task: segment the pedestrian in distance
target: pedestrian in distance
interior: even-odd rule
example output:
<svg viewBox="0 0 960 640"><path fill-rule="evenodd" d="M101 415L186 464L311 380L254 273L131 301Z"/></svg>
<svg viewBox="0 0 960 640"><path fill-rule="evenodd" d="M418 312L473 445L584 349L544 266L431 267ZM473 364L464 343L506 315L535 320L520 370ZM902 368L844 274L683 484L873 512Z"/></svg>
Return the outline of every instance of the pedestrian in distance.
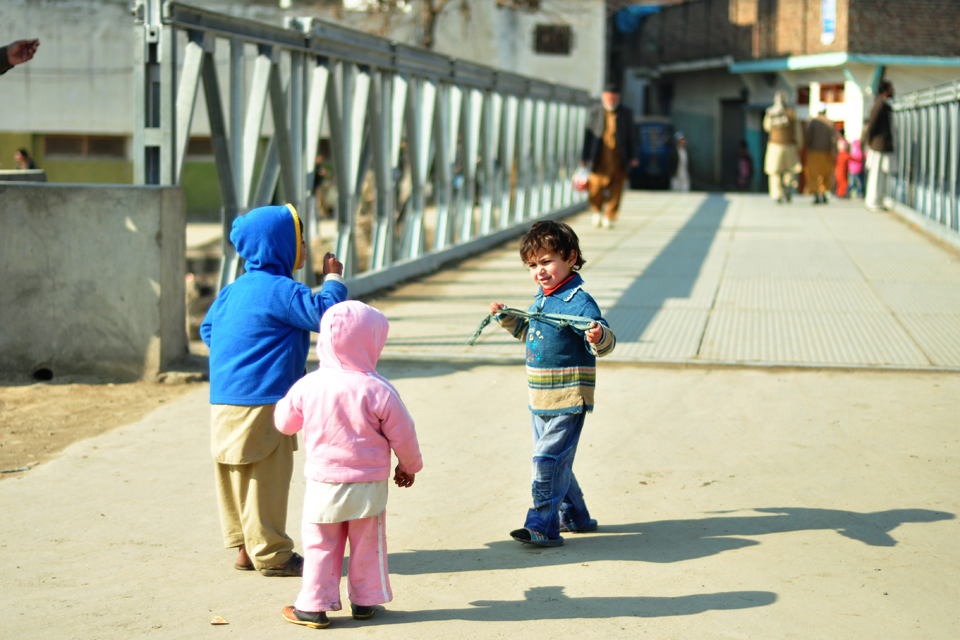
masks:
<svg viewBox="0 0 960 640"><path fill-rule="evenodd" d="M881 81L878 87L878 94L869 116L864 138L866 142L866 168L868 172L865 205L870 211L879 211L886 210L883 201L888 176L897 173L897 159L894 153L893 118L890 102L894 95L893 85L887 81Z"/></svg>
<svg viewBox="0 0 960 640"><path fill-rule="evenodd" d="M526 313L536 315L527 317L508 313L502 303L491 303L490 309L501 326L526 345L526 364L534 446L532 491L533 505L528 511L524 527L510 532L511 537L523 543L549 547L563 545L562 531L578 534L597 530L597 521L591 518L572 467L586 413L593 411L596 379L596 358L612 354L616 343L614 332L603 318L595 301L584 289L584 281L578 272L585 262L575 232L568 224L551 221L535 222L521 241L520 255L539 289L534 303ZM581 322L577 327L557 321L553 313Z"/></svg>
<svg viewBox="0 0 960 640"><path fill-rule="evenodd" d="M817 116L806 127L804 142L806 149L806 164L805 171L807 192L814 194L813 204L827 204L826 193L832 189L833 175L836 167L837 135L835 124L826 117L826 108L822 107Z"/></svg>
<svg viewBox="0 0 960 640"><path fill-rule="evenodd" d="M844 198L849 197L848 168L850 161L850 145L844 136L844 130L838 131L837 151L834 176L835 184L835 193L837 197Z"/></svg>
<svg viewBox="0 0 960 640"><path fill-rule="evenodd" d="M736 181L737 189L741 191L747 191L750 187L755 170L752 155L749 150L746 140L740 140L737 158L736 175Z"/></svg>
<svg viewBox="0 0 960 640"><path fill-rule="evenodd" d="M345 547L349 540L348 590L353 618L366 620L375 614L378 605L391 601L385 532L388 484L392 449L399 460L392 477L399 488L411 487L423 465L413 420L395 388L375 371L377 363L387 339L389 324L383 313L358 301L347 301L334 306L322 317L317 350L320 360L319 369L299 380L275 408L275 424L280 433L291 435L303 430L306 453L305 473L307 483L301 532L305 551L302 589L294 605L283 608L282 617L289 622L319 629L330 625L327 612L341 610L340 583Z"/></svg>
<svg viewBox="0 0 960 640"><path fill-rule="evenodd" d="M263 576L302 576L303 557L293 551L294 543L286 533L287 505L297 437L280 434L274 426L274 406L304 374L311 332L318 329L323 313L348 296L341 278L343 267L332 253L324 256L324 282L319 295L293 278L294 272L304 266L307 255L301 220L292 204L257 208L234 220L229 239L245 262L246 272L221 290L202 323L199 334L209 348L211 423L211 442L224 547L239 549L234 568L247 571L258 569Z"/></svg>
<svg viewBox="0 0 960 640"><path fill-rule="evenodd" d="M27 149L23 148L19 148L14 154L15 165L17 170L34 170L39 168L36 163L29 153Z"/></svg>
<svg viewBox="0 0 960 640"><path fill-rule="evenodd" d="M764 165L765 172L769 177L769 196L778 203L790 202L792 189L795 183L795 176L803 171L797 146L802 140L802 132L800 123L794 111L789 105L786 92L779 91L775 94L774 103L765 113L763 127L769 134Z"/></svg>
<svg viewBox="0 0 960 640"><path fill-rule="evenodd" d="M15 66L30 61L34 56L40 43L38 38L30 40L20 40L0 48L0 76Z"/></svg>
<svg viewBox="0 0 960 640"><path fill-rule="evenodd" d="M670 187L671 191L678 192L689 192L691 187L690 183L689 166L689 157L687 149L687 140L683 132L677 131L674 136L674 146L670 148L669 165L668 167L671 178Z"/></svg>
<svg viewBox="0 0 960 640"><path fill-rule="evenodd" d="M863 199L865 195L864 168L864 155L863 150L864 146L861 139L856 139L850 145L850 156L848 164L848 171L851 195L854 194ZM867 121L863 122L865 132Z"/></svg>
<svg viewBox="0 0 960 640"><path fill-rule="evenodd" d="M639 165L637 136L632 111L620 103L619 87L608 83L601 95L601 104L592 108L588 115L580 165L589 168L588 195L594 226L611 228L617 218L622 194L630 169Z"/></svg>

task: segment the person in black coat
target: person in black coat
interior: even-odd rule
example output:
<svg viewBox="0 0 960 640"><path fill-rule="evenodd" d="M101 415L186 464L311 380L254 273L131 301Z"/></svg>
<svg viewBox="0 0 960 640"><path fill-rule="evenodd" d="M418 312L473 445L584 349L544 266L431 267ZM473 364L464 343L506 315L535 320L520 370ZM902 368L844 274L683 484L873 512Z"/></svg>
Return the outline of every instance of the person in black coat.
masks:
<svg viewBox="0 0 960 640"><path fill-rule="evenodd" d="M890 102L894 95L894 88L890 82L883 81L878 86L877 97L871 110L866 129L863 134L863 138L866 143L866 167L868 171L865 205L870 211L881 211L885 209L883 201L887 176L897 173L897 159L894 153L893 117Z"/></svg>
<svg viewBox="0 0 960 640"><path fill-rule="evenodd" d="M588 114L581 163L592 171L587 185L594 226L612 227L618 215L621 194L627 179L630 168L638 166L638 144L632 110L620 104L619 88L608 84L601 96L601 104L592 108Z"/></svg>

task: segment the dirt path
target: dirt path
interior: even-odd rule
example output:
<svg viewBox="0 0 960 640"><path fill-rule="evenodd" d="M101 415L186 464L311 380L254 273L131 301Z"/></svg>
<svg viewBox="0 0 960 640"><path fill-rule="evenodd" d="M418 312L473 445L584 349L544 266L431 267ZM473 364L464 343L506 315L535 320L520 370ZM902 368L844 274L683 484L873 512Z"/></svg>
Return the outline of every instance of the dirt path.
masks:
<svg viewBox="0 0 960 640"><path fill-rule="evenodd" d="M0 478L9 478L26 472L11 472L16 469L32 468L57 456L73 443L138 421L155 409L182 396L197 387L197 384L166 384L145 382L125 383L69 382L20 384L8 382L0 384L0 472Z"/></svg>

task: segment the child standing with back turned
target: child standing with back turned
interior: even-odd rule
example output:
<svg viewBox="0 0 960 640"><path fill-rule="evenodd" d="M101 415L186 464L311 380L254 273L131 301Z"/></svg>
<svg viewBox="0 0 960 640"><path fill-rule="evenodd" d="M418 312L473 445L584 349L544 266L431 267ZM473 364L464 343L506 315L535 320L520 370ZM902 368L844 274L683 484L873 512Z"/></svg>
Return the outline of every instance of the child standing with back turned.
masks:
<svg viewBox="0 0 960 640"><path fill-rule="evenodd" d="M304 373L312 330L316 331L323 313L348 295L342 280L342 266L331 253L324 256L324 283L319 294L293 279L294 272L304 267L307 255L301 220L292 205L259 207L234 220L229 238L245 262L246 272L221 290L201 326L201 337L210 349L211 448L215 460L216 482L222 530L226 548L239 548L234 568L246 571L260 570L262 576L301 576L303 558L293 551L294 543L286 533L287 504L297 438L281 436L273 425L274 406Z"/></svg>
<svg viewBox="0 0 960 640"><path fill-rule="evenodd" d="M583 288L584 281L577 272L585 262L580 251L578 237L568 224L551 221L541 221L534 224L521 242L520 255L540 289L529 311L587 318L593 321L585 331L541 319L499 314L497 319L501 326L526 343L526 365L529 389L529 406L533 415L533 507L529 509L524 527L511 532L510 536L521 542L543 546L559 546L564 543L559 531L582 533L597 530L597 520L591 519L580 488L571 468L586 414L593 410L596 373L596 357L609 355L615 347L615 336L592 297ZM491 313L498 313L505 305L492 302Z"/></svg>
<svg viewBox="0 0 960 640"><path fill-rule="evenodd" d="M326 612L341 610L340 583L345 547L349 539L348 592L354 619L369 619L376 611L376 606L393 600L388 575L385 530L385 510L392 449L399 459L393 480L399 487L410 487L423 466L413 421L394 387L376 372L376 364L388 336L388 321L379 311L355 300L334 305L322 318L318 343L319 369L300 380L276 406L275 425L282 434L294 434L303 429L306 451L305 473L307 481L302 528L305 557L302 589L295 605L286 607L281 614L286 621L318 629L330 625Z"/></svg>

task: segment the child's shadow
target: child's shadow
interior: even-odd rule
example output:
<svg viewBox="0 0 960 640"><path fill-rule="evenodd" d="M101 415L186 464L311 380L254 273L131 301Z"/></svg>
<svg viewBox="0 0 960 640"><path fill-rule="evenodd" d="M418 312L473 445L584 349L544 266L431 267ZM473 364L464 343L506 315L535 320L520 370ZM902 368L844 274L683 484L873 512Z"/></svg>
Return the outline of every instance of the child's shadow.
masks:
<svg viewBox="0 0 960 640"><path fill-rule="evenodd" d="M469 603L472 608L413 611L406 612L388 609L378 618L385 623L412 623L453 620L476 621L521 621L634 617L644 618L693 615L712 610L733 610L772 605L777 599L776 593L761 591L738 591L690 595L675 597L588 597L571 598L565 595L563 586L532 587L524 593L525 599L517 601L477 601Z"/></svg>
<svg viewBox="0 0 960 640"><path fill-rule="evenodd" d="M898 542L888 533L904 523L926 523L954 519L954 514L922 509L900 509L869 513L813 508L765 508L753 510L764 515L729 516L601 526L597 533L565 536L566 546L545 550L504 540L488 543L481 549L444 549L391 553L389 559L391 573L411 575L483 570L498 570L599 561L627 561L669 563L712 556L724 552L761 544L755 537L789 532L833 530L842 536L872 546L895 546Z"/></svg>

